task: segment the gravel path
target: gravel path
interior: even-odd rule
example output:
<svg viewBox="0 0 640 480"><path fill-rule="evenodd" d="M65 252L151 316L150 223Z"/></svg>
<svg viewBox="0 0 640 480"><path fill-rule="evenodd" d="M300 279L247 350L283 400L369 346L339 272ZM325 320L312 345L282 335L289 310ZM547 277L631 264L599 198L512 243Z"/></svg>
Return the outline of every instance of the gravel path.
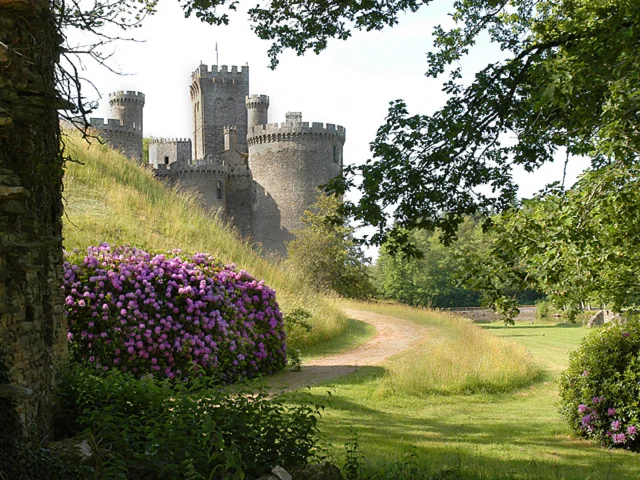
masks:
<svg viewBox="0 0 640 480"><path fill-rule="evenodd" d="M346 309L345 314L350 318L368 323L374 326L376 330L376 334L372 339L356 348L348 351L311 360L303 365L299 372L287 371L272 378L269 383L271 392L290 391L327 381L355 371L358 367L376 365L381 363L386 359L410 348L425 337L428 333L428 328L400 318L382 314L359 310Z"/></svg>

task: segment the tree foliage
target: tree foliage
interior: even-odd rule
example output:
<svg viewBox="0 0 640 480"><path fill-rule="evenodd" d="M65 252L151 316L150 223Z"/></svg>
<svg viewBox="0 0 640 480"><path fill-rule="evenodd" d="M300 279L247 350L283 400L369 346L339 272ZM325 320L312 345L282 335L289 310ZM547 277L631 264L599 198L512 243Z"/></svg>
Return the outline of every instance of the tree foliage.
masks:
<svg viewBox="0 0 640 480"><path fill-rule="evenodd" d="M349 298L367 298L372 296L374 291L369 272L368 261L353 236L353 228L347 225L337 214L341 201L335 197L324 194L320 194L316 203L311 209L306 211L303 218L304 227L295 232L295 239L288 243L286 264L291 272L320 291L332 291Z"/></svg>
<svg viewBox="0 0 640 480"><path fill-rule="evenodd" d="M638 157L640 142L638 127L640 93L636 87L640 74L638 34L640 30L640 3L624 0L467 0L454 3L456 26L449 30L436 28L435 51L429 53L428 75L433 77L450 72L444 90L449 96L446 104L432 115L410 115L406 104L400 100L392 102L385 125L381 126L371 147L373 158L361 166L347 167L347 177L331 187L339 193L357 187L363 195L358 204L346 205L345 211L377 229L370 240L376 244L388 241L401 246L408 242L407 229L440 227L447 238L451 238L465 215L504 210L512 206L517 190L512 177L512 166L518 165L531 172L544 163L552 161L561 148L569 155L588 155L596 169L615 159L626 163ZM468 53L480 34L486 34L506 53L506 60L491 63L478 72L470 85L463 84L457 62ZM355 177L362 175L362 182L357 186Z"/></svg>
<svg viewBox="0 0 640 480"><path fill-rule="evenodd" d="M476 256L484 247L484 236L479 225L471 219L467 219L458 230L457 239L449 248L442 244L440 234L421 230L410 233L410 240L420 252L419 258L409 258L399 253L393 254L383 245L376 266L376 281L378 290L382 296L414 306L435 307L480 306L482 298L481 292L468 289L460 285L459 281L468 267L468 258L474 251Z"/></svg>
<svg viewBox="0 0 640 480"><path fill-rule="evenodd" d="M508 297L504 293L506 285L519 289L532 288L545 293L555 306L568 309L569 318L573 319L584 303L605 304L617 311L638 301L640 297L640 284L637 273L640 260L640 164L617 161L611 165L586 172L573 187L566 191L556 185L551 187L534 199L527 201L519 208L494 218L492 241L485 256L478 258L473 268L468 270L468 282L488 293L494 303L507 302Z"/></svg>

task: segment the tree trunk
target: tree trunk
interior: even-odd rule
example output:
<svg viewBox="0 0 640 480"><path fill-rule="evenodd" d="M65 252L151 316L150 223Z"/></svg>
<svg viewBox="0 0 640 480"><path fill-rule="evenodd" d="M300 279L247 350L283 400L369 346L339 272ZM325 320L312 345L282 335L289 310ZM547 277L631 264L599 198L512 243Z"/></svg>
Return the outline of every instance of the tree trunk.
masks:
<svg viewBox="0 0 640 480"><path fill-rule="evenodd" d="M10 424L32 441L51 439L53 408L53 397L57 368L66 356L66 323L62 293L62 185L63 163L60 147L60 132L57 110L60 106L55 87L55 71L60 42L51 5L47 0L0 0L0 384L11 385L0 388L0 431Z"/></svg>

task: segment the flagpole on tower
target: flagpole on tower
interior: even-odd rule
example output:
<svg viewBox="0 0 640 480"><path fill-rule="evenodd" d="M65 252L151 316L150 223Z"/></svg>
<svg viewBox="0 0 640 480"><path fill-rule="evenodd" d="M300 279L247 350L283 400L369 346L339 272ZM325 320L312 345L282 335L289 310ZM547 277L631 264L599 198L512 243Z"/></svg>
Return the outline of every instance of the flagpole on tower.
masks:
<svg viewBox="0 0 640 480"><path fill-rule="evenodd" d="M219 65L218 60L218 44L217 41L215 45L216 59L216 65Z"/></svg>

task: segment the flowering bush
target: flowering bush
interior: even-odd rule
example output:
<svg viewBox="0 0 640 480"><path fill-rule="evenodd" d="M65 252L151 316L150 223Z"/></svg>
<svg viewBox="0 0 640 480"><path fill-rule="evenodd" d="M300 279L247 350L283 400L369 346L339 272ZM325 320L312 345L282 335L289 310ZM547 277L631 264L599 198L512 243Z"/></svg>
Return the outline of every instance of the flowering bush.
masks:
<svg viewBox="0 0 640 480"><path fill-rule="evenodd" d="M636 318L623 324L611 324L600 328L590 333L584 340L580 348L571 354L570 366L562 375L560 384L561 404L561 412L576 432L582 436L594 439L607 446L627 448L636 451L640 451L640 436L638 432L640 425L640 324Z"/></svg>
<svg viewBox="0 0 640 480"><path fill-rule="evenodd" d="M286 347L283 320L273 290L244 271L221 265L208 254L200 253L188 257L174 251L167 255L150 253L131 247L102 244L96 247L89 247L87 255L72 254L65 263L64 286L69 322L69 335L71 350L76 360L102 370L116 369L139 376L150 374L171 378L183 378L194 374L211 376L227 383L261 374L269 374L283 367L286 361Z"/></svg>

